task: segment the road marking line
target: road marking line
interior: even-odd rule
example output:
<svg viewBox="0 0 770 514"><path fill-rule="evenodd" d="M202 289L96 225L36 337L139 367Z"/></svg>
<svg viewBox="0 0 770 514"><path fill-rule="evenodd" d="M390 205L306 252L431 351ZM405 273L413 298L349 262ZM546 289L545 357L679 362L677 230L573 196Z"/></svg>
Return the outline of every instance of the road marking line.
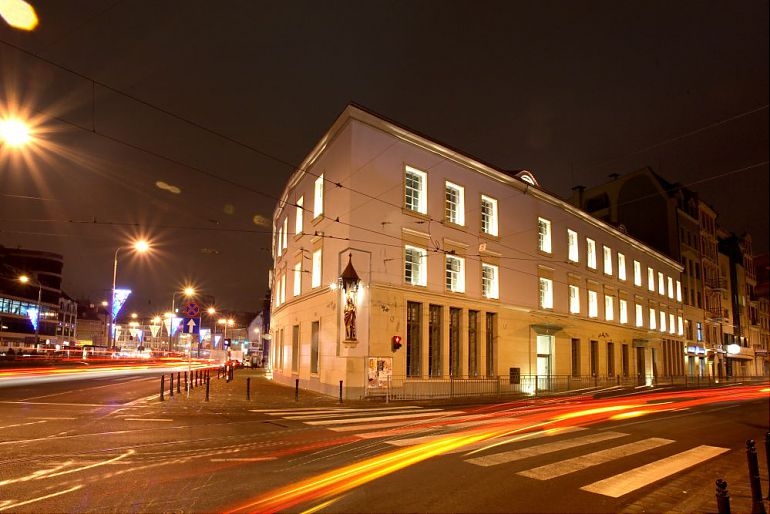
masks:
<svg viewBox="0 0 770 514"><path fill-rule="evenodd" d="M583 490L615 498L622 496L628 493L674 474L678 472L727 452L730 449L703 445L684 452L656 461L610 478L595 482L580 488Z"/></svg>
<svg viewBox="0 0 770 514"><path fill-rule="evenodd" d="M443 419L447 416L462 414L462 411L442 411L440 412L423 412L411 414L398 414L383 416L375 416L350 419L338 419L314 421L305 421L306 424L323 426L324 425L332 425L336 424L341 425L359 423L367 423L372 421L376 421L400 419L406 419L429 418Z"/></svg>
<svg viewBox="0 0 770 514"><path fill-rule="evenodd" d="M211 458L210 461L213 462L250 462L269 461L276 460L276 457L255 457L251 458Z"/></svg>
<svg viewBox="0 0 770 514"><path fill-rule="evenodd" d="M360 415L362 412L339 412L337 413L323 413L286 416L282 416L283 419L296 420L328 419L331 418L337 419L348 418L353 418ZM412 410L397 410L387 412L387 417L395 417L396 414L409 414L415 411ZM441 409L436 408L434 409L423 409L418 412L425 412L423 413L432 412L440 412Z"/></svg>
<svg viewBox="0 0 770 514"><path fill-rule="evenodd" d="M555 463L534 468L516 474L539 480L547 480L575 472L614 460L639 453L672 443L675 441L661 438L649 438L644 440L615 447L568 459Z"/></svg>
<svg viewBox="0 0 770 514"><path fill-rule="evenodd" d="M355 424L338 427L329 427L328 429L332 431L339 432L366 431L385 428L402 427L407 427L410 425L405 425L403 421L393 421L395 422L378 423L363 425L359 425ZM368 434L353 434L362 438L369 438L380 437L379 435L371 436Z"/></svg>
<svg viewBox="0 0 770 514"><path fill-rule="evenodd" d="M393 407L359 408L335 407L322 407L310 408L288 409L249 409L250 412L270 414L271 415L294 414L305 413L310 414L356 412L370 412L402 410L424 410L424 407L414 406L395 406Z"/></svg>
<svg viewBox="0 0 770 514"><path fill-rule="evenodd" d="M72 488L60 491L43 496L20 502L10 503L0 506L0 511L6 510L11 508L15 509L19 507L58 496L72 492L79 489L83 487L82 483L81 485L72 486Z"/></svg>
<svg viewBox="0 0 770 514"><path fill-rule="evenodd" d="M608 432L598 433L566 440L543 444L535 446L469 459L466 462L484 467L507 463L531 457L538 456L562 450L627 436L629 434L614 432Z"/></svg>
<svg viewBox="0 0 770 514"><path fill-rule="evenodd" d="M170 422L174 421L173 419L163 418L134 418L126 417L121 419L128 421L138 421L159 422Z"/></svg>

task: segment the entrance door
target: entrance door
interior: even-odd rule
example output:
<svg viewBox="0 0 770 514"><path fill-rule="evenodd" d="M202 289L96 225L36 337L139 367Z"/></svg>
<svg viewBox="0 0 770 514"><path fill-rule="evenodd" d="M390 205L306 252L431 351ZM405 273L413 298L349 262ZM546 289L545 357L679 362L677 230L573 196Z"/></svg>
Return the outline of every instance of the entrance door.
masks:
<svg viewBox="0 0 770 514"><path fill-rule="evenodd" d="M636 361L637 381L637 385L646 385L646 375L645 356L644 347L636 347Z"/></svg>
<svg viewBox="0 0 770 514"><path fill-rule="evenodd" d="M537 360L536 364L537 384L537 390L550 390L551 372L551 349L554 337L547 335L538 335L536 343L537 345Z"/></svg>

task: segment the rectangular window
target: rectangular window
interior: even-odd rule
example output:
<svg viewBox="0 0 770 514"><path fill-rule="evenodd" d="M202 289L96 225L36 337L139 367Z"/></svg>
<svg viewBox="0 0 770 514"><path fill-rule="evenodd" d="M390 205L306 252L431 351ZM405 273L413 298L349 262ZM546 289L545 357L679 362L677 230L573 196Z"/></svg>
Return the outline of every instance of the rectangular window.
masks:
<svg viewBox="0 0 770 514"><path fill-rule="evenodd" d="M597 264L596 245L595 241L589 238L586 238L587 260L587 266L592 269L597 269Z"/></svg>
<svg viewBox="0 0 770 514"><path fill-rule="evenodd" d="M295 235L300 235L303 231L303 219L304 211L303 207L304 197L299 197L296 202L295 233Z"/></svg>
<svg viewBox="0 0 770 514"><path fill-rule="evenodd" d="M618 271L618 279L622 281L626 281L627 277L626 272L626 264L625 255L619 252L617 253Z"/></svg>
<svg viewBox="0 0 770 514"><path fill-rule="evenodd" d="M422 304L417 302L407 302L406 351L406 366L407 376L412 377L421 377L422 320Z"/></svg>
<svg viewBox="0 0 770 514"><path fill-rule="evenodd" d="M634 285L640 287L642 286L642 282L641 265L639 261L635 260L633 261L634 273Z"/></svg>
<svg viewBox="0 0 770 514"><path fill-rule="evenodd" d="M622 344L622 352L621 356L622 360L622 373L623 377L629 377L629 348L627 344Z"/></svg>
<svg viewBox="0 0 770 514"><path fill-rule="evenodd" d="M465 259L463 258L452 255L446 255L446 265L445 269L446 287L447 291L462 293L465 291L465 274L464 269Z"/></svg>
<svg viewBox="0 0 770 514"><path fill-rule="evenodd" d="M611 248L607 247L608 246L603 246L603 257L604 263L603 268L604 274L609 275L613 275L613 266L612 253Z"/></svg>
<svg viewBox="0 0 770 514"><path fill-rule="evenodd" d="M575 285L569 285L569 312L572 314L580 314L580 300L579 287Z"/></svg>
<svg viewBox="0 0 770 514"><path fill-rule="evenodd" d="M699 343L703 341L703 327L701 322L696 322L696 339Z"/></svg>
<svg viewBox="0 0 770 514"><path fill-rule="evenodd" d="M614 343L612 342L607 342L607 371L608 377L614 377L616 373L615 370L615 364Z"/></svg>
<svg viewBox="0 0 770 514"><path fill-rule="evenodd" d="M322 174L315 180L314 189L314 200L313 213L314 219L322 215L324 211L324 175Z"/></svg>
<svg viewBox="0 0 770 514"><path fill-rule="evenodd" d="M647 273L648 277L648 290L654 292L655 290L655 274L653 268L649 267Z"/></svg>
<svg viewBox="0 0 770 514"><path fill-rule="evenodd" d="M538 249L543 252L547 253L551 253L552 249L551 242L551 223L549 220L542 218L538 218Z"/></svg>
<svg viewBox="0 0 770 514"><path fill-rule="evenodd" d="M407 245L405 248L404 261L405 265L404 272L404 279L407 284L425 286L427 283L427 251L424 249Z"/></svg>
<svg viewBox="0 0 770 514"><path fill-rule="evenodd" d="M282 304L286 302L286 274L283 274L281 278L280 291L281 298L280 303Z"/></svg>
<svg viewBox="0 0 770 514"><path fill-rule="evenodd" d="M468 373L469 377L477 377L479 374L479 337L478 335L479 311L469 310L468 313Z"/></svg>
<svg viewBox="0 0 770 514"><path fill-rule="evenodd" d="M656 310L650 306L649 311L649 329L653 330L657 329L657 325Z"/></svg>
<svg viewBox="0 0 770 514"><path fill-rule="evenodd" d="M282 239L283 249L286 250L288 245L288 217L286 217L285 219L284 217L283 228L283 237Z"/></svg>
<svg viewBox="0 0 770 514"><path fill-rule="evenodd" d="M637 303L635 305L635 326L640 328L644 326L643 310L643 306L641 304Z"/></svg>
<svg viewBox="0 0 770 514"><path fill-rule="evenodd" d="M428 360L429 376L434 377L442 377L442 345L443 341L442 332L442 306L430 304L429 309L429 329L428 352Z"/></svg>
<svg viewBox="0 0 770 514"><path fill-rule="evenodd" d="M275 231L276 237L276 252L279 258L283 253L283 246L282 239L283 235L282 224L277 227Z"/></svg>
<svg viewBox="0 0 770 514"><path fill-rule="evenodd" d="M605 298L605 319L608 321L614 321L614 296L609 295L605 295L604 300Z"/></svg>
<svg viewBox="0 0 770 514"><path fill-rule="evenodd" d="M496 335L496 313L486 313L486 373L487 377L492 377L496 376L496 349L495 345Z"/></svg>
<svg viewBox="0 0 770 514"><path fill-rule="evenodd" d="M676 301L680 303L682 302L682 288L681 283L678 279L676 282Z"/></svg>
<svg viewBox="0 0 770 514"><path fill-rule="evenodd" d="M674 314L670 312L669 317L669 326L668 324L670 334L674 334L676 331L676 318Z"/></svg>
<svg viewBox="0 0 770 514"><path fill-rule="evenodd" d="M551 279L540 277L539 280L539 304L540 308L545 309L553 309L553 282Z"/></svg>
<svg viewBox="0 0 770 514"><path fill-rule="evenodd" d="M568 258L570 262L579 262L579 251L578 236L577 232L570 229L567 230L568 238Z"/></svg>
<svg viewBox="0 0 770 514"><path fill-rule="evenodd" d="M581 373L580 362L580 340L573 338L571 341L571 359L572 377L580 377Z"/></svg>
<svg viewBox="0 0 770 514"><path fill-rule="evenodd" d="M665 332L667 330L666 327L666 313L662 310L659 311L660 324L659 322L660 330L661 332Z"/></svg>
<svg viewBox="0 0 770 514"><path fill-rule="evenodd" d="M320 323L319 321L313 321L311 324L311 349L310 372L313 374L317 374L319 371L319 345Z"/></svg>
<svg viewBox="0 0 770 514"><path fill-rule="evenodd" d="M449 332L449 374L453 377L459 377L461 372L460 367L460 340L461 310L460 308L450 307Z"/></svg>
<svg viewBox="0 0 770 514"><path fill-rule="evenodd" d="M409 210L423 214L427 214L427 173L408 166L405 169L405 208Z"/></svg>
<svg viewBox="0 0 770 514"><path fill-rule="evenodd" d="M293 294L295 297L301 294L302 275L301 264L301 260L294 264L293 283Z"/></svg>
<svg viewBox="0 0 770 514"><path fill-rule="evenodd" d="M592 290L588 290L588 313L589 317L594 318L598 317L598 293Z"/></svg>
<svg viewBox="0 0 770 514"><path fill-rule="evenodd" d="M684 327L683 320L682 316L678 316L677 319L678 323L678 327L677 334L681 336L684 334Z"/></svg>
<svg viewBox="0 0 770 514"><path fill-rule="evenodd" d="M662 272L658 272L658 294L663 295L667 294L666 293L666 287L664 274Z"/></svg>
<svg viewBox="0 0 770 514"><path fill-rule="evenodd" d="M598 341L594 340L590 340L590 368L591 376L598 376L599 361L598 348Z"/></svg>
<svg viewBox="0 0 770 514"><path fill-rule="evenodd" d="M628 303L626 299L619 299L619 322L622 324L628 324Z"/></svg>
<svg viewBox="0 0 770 514"><path fill-rule="evenodd" d="M312 259L311 287L312 288L316 288L321 285L322 275L322 250L318 249L313 252Z"/></svg>
<svg viewBox="0 0 770 514"><path fill-rule="evenodd" d="M482 263L482 294L485 298L494 299L499 299L499 290L498 267L490 264Z"/></svg>
<svg viewBox="0 0 770 514"><path fill-rule="evenodd" d="M483 195L481 197L481 231L486 234L494 236L498 236L498 205L497 200L487 196Z"/></svg>
<svg viewBox="0 0 770 514"><path fill-rule="evenodd" d="M674 298L674 291L673 278L671 277L667 277L668 293L668 297L672 299Z"/></svg>
<svg viewBox="0 0 770 514"><path fill-rule="evenodd" d="M465 224L464 215L465 208L464 205L464 188L450 182L446 182L445 189L445 212L446 220L451 223L462 226Z"/></svg>
<svg viewBox="0 0 770 514"><path fill-rule="evenodd" d="M292 373L298 373L299 369L300 357L300 329L299 325L294 325L292 328L292 356L291 367Z"/></svg>

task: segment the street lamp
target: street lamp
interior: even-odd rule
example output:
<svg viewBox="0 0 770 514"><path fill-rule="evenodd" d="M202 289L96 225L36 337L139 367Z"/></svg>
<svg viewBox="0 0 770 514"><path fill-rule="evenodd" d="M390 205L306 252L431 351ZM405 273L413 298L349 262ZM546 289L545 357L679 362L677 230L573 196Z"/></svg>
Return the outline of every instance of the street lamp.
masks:
<svg viewBox="0 0 770 514"><path fill-rule="evenodd" d="M34 280L33 285L38 285L38 292L36 308L36 319L34 324L35 334L35 349L37 350L39 342L39 336L40 316L41 304L42 286L39 280ZM26 275L22 275L19 277L19 281L24 284L32 282L32 279Z"/></svg>
<svg viewBox="0 0 770 514"><path fill-rule="evenodd" d="M139 253L145 253L151 248L148 242L144 240L139 240L128 246L121 246L115 249L114 258L111 295L109 301L109 310L108 314L109 318L108 333L108 346L111 350L114 345L114 323L115 319L114 306L118 257L119 251L122 249L132 249Z"/></svg>
<svg viewBox="0 0 770 514"><path fill-rule="evenodd" d="M0 120L0 141L12 147L20 147L25 145L31 140L30 130L27 124L19 119L11 118L8 118Z"/></svg>
<svg viewBox="0 0 770 514"><path fill-rule="evenodd" d="M187 285L180 291L174 291L172 294L172 303L171 310L168 316L166 316L170 318L169 325L169 350L171 350L172 335L174 319L176 316L176 306L175 301L178 294L180 294L185 298L192 298L196 296L196 290L193 286ZM178 343L178 336L177 341Z"/></svg>

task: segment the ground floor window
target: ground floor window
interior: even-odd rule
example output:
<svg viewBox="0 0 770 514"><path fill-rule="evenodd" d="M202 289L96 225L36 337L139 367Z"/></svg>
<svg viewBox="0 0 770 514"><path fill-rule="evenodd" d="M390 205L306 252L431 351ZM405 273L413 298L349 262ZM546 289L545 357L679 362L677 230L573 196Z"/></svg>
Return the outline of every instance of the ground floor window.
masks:
<svg viewBox="0 0 770 514"><path fill-rule="evenodd" d="M479 375L479 362L478 357L479 353L478 336L478 324L479 312L471 309L468 313L468 375L471 377L475 377Z"/></svg>
<svg viewBox="0 0 770 514"><path fill-rule="evenodd" d="M422 304L417 302L407 302L407 315L406 364L407 376L413 377L417 377L421 376L421 358L422 336Z"/></svg>
<svg viewBox="0 0 770 514"><path fill-rule="evenodd" d="M320 321L313 321L311 325L311 351L310 370L312 374L317 374L319 370L319 345Z"/></svg>
<svg viewBox="0 0 770 514"><path fill-rule="evenodd" d="M571 339L571 368L573 377L578 377L581 375L580 362L580 340L575 338Z"/></svg>
<svg viewBox="0 0 770 514"><path fill-rule="evenodd" d="M438 377L442 376L442 346L443 342L442 331L442 306L430 304L429 309L429 327L428 356L429 376L434 377Z"/></svg>
<svg viewBox="0 0 770 514"><path fill-rule="evenodd" d="M449 326L449 362L450 366L449 371L450 376L455 377L459 377L461 373L460 366L460 335L461 309L452 307L449 312L450 313Z"/></svg>
<svg viewBox="0 0 770 514"><path fill-rule="evenodd" d="M496 347L495 343L496 339L496 328L497 322L496 313L486 313L486 334L485 332L486 340L486 373L488 377L492 377L496 375L496 361L495 357L496 353Z"/></svg>

